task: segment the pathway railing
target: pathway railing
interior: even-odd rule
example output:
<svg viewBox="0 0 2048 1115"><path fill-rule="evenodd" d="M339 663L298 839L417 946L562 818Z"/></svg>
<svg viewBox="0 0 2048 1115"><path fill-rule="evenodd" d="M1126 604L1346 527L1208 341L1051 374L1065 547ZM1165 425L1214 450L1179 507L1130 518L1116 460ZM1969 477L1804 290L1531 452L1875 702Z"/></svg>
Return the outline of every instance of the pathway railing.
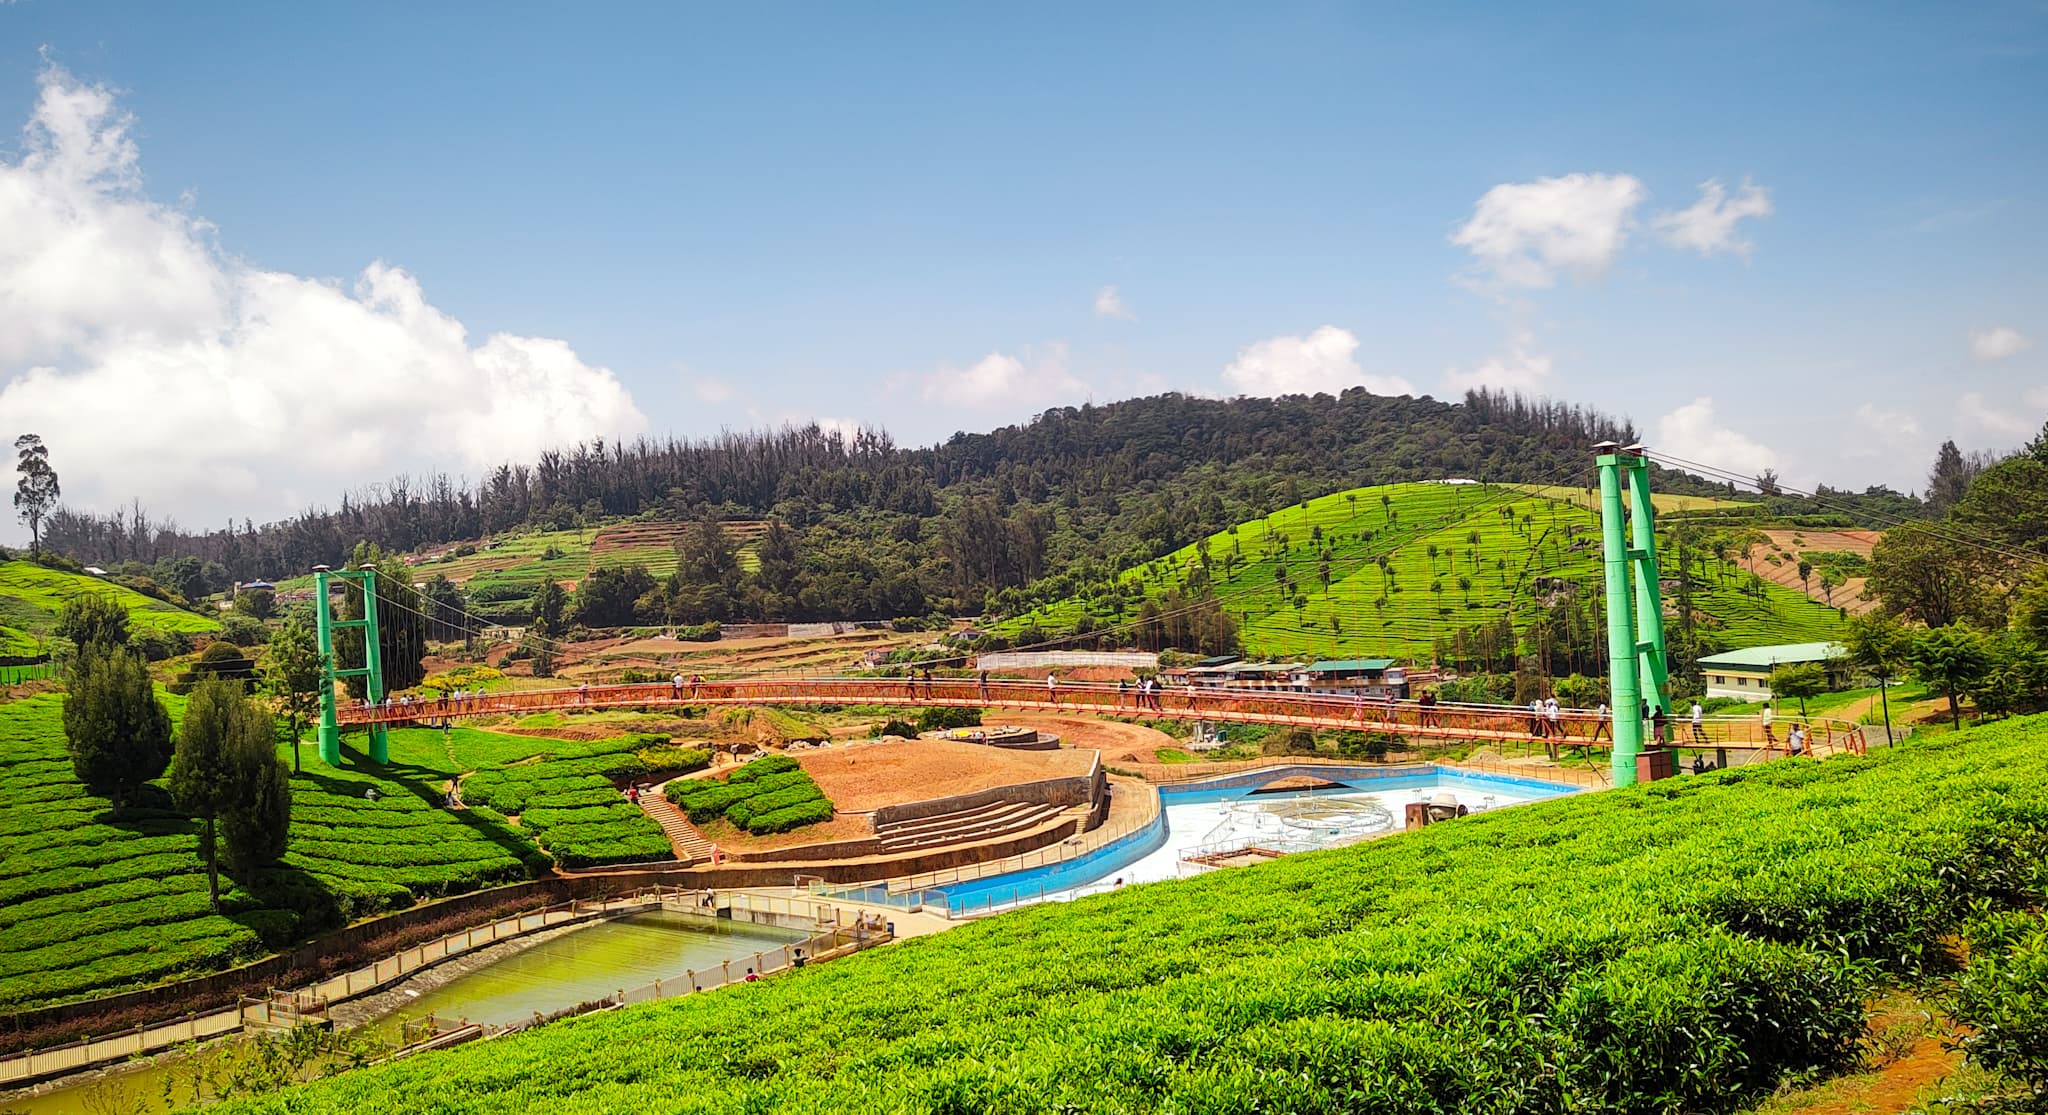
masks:
<svg viewBox="0 0 2048 1115"><path fill-rule="evenodd" d="M322 1013L329 1004L373 991L456 955L543 929L659 906L676 889L653 887L603 901L577 900L510 917L421 944L297 991L272 990L263 998L244 997L234 1007L107 1035L0 1057L0 1086L23 1083L233 1033L250 1025L279 1026L292 1024L295 1016Z"/></svg>
<svg viewBox="0 0 2048 1115"><path fill-rule="evenodd" d="M1554 720L1514 706L1374 700L1362 696L1280 690L1244 690L1215 687L1170 687L1146 694L1109 684L1072 682L1047 685L1027 681L965 678L873 678L765 676L677 685L670 683L617 684L514 691L350 706L339 713L342 724L434 723L459 717L524 714L545 711L673 706L831 704L997 708L1010 710L1284 725L1329 730L1353 730L1449 740L1537 740L1559 748L1611 738L1611 724L1591 710L1563 710ZM1666 724L1666 741L1676 746L1783 751L1792 725L1805 725L1811 752L1860 751L1863 737L1855 725L1834 718L1781 716L1772 726L1753 716L1713 716L1695 728L1682 717Z"/></svg>

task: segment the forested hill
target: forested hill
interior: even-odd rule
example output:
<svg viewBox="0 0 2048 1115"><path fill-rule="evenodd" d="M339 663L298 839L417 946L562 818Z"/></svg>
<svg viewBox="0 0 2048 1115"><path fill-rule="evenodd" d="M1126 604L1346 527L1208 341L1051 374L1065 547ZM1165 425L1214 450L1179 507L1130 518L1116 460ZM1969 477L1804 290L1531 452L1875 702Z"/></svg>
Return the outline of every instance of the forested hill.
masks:
<svg viewBox="0 0 2048 1115"><path fill-rule="evenodd" d="M778 519L793 528L806 552L798 560L864 585L891 585L886 599L836 598L781 610L867 609L869 614L902 614L906 604L978 612L997 593L1033 586L1032 597L1056 600L1072 583L1038 586L1056 577L1099 577L1303 498L1365 484L1462 476L1506 482L1569 482L1590 472L1590 444L1635 437L1627 422L1568 404L1479 391L1456 404L1425 398L1375 396L1355 388L1344 394L1220 400L1172 394L1046 412L1027 424L954 437L932 448L903 449L878 429L848 437L813 426L686 440L593 443L500 467L474 485L444 476L394 479L285 521L189 532L136 511L103 515L62 508L45 528L45 544L75 559L106 565L194 557L238 579L273 578L346 559L359 541L398 553L525 528L565 528L615 517ZM1708 494L1727 489L1688 477L1663 475L1660 489Z"/></svg>

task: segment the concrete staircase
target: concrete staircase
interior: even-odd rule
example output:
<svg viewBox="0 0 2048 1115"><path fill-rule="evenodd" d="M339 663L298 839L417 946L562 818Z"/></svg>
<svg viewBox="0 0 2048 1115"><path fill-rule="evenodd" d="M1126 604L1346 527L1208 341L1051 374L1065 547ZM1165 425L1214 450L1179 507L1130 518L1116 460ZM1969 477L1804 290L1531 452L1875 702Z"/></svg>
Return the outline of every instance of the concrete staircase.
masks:
<svg viewBox="0 0 2048 1115"><path fill-rule="evenodd" d="M642 793L639 804L642 811L659 825L670 840L678 860L684 863L707 862L711 859L711 843L689 822L685 813L662 793L663 786L656 786Z"/></svg>
<svg viewBox="0 0 2048 1115"><path fill-rule="evenodd" d="M937 815L912 821L891 822L877 827L876 832L884 851L891 853L945 845L973 842L1029 830L1054 819L1067 810L1063 806L999 801L984 806Z"/></svg>

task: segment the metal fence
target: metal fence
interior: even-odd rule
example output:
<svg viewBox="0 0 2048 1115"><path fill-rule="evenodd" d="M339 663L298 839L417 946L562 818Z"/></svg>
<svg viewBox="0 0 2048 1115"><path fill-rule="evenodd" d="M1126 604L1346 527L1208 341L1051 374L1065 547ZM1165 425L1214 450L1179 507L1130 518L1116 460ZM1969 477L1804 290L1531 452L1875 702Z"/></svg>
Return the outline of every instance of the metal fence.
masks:
<svg viewBox="0 0 2048 1115"><path fill-rule="evenodd" d="M1516 706L1389 701L1357 696L1284 691L1250 691L1216 687L1169 687L1146 694L1112 684L963 678L858 678L802 676L765 676L688 684L640 683L526 690L370 706L360 704L341 710L342 723L412 723L456 716L526 713L557 709L726 704L856 704L1003 708L1284 725L1466 741L1535 740L1547 748L1596 744L1611 735L1611 721L1593 710L1565 709L1553 720ZM1706 717L1695 731L1688 721L1675 719L1666 724L1667 740L1675 745L1784 751L1791 726L1804 725L1811 751L1861 750L1863 734L1847 721L1815 716L1782 716L1771 726L1755 716Z"/></svg>

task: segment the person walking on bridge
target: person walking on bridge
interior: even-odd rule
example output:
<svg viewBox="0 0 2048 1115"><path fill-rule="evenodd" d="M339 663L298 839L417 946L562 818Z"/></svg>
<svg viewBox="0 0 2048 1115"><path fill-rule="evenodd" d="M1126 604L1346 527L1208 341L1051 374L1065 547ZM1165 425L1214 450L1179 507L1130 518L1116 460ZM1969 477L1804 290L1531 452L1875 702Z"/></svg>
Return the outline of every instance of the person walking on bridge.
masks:
<svg viewBox="0 0 2048 1115"><path fill-rule="evenodd" d="M1055 675L1049 670L1046 679L1046 686L1048 702L1057 705L1057 685Z"/></svg>
<svg viewBox="0 0 2048 1115"><path fill-rule="evenodd" d="M984 669L979 671L978 682L980 699L985 702L990 699L989 672Z"/></svg>
<svg viewBox="0 0 2048 1115"><path fill-rule="evenodd" d="M1603 700L1598 706L1595 716L1595 725L1590 739L1598 739L1605 735L1611 742L1612 736L1611 726L1612 718L1611 710Z"/></svg>
<svg viewBox="0 0 2048 1115"><path fill-rule="evenodd" d="M1694 743L1705 744L1707 740L1703 722L1704 714L1703 706L1696 698L1690 705L1690 722L1692 739Z"/></svg>
<svg viewBox="0 0 2048 1115"><path fill-rule="evenodd" d="M1766 700L1763 705L1759 716L1763 738L1767 744L1776 744L1772 723L1773 719L1773 713L1770 701Z"/></svg>
<svg viewBox="0 0 2048 1115"><path fill-rule="evenodd" d="M684 694L685 679L683 674L679 671L672 676L672 699L678 702L682 701Z"/></svg>

